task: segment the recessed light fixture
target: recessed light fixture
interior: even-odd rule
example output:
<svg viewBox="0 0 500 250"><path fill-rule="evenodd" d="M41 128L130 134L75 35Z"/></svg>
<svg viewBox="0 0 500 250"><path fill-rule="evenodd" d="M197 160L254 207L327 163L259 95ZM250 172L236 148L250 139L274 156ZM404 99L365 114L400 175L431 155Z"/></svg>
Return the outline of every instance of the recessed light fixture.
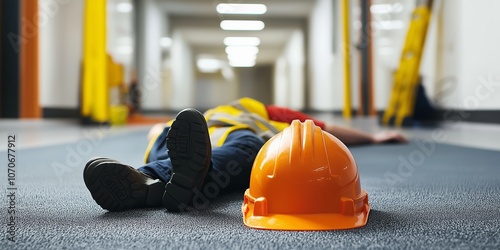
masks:
<svg viewBox="0 0 500 250"><path fill-rule="evenodd" d="M252 67L256 65L255 61L242 62L238 61L230 61L229 64L232 67Z"/></svg>
<svg viewBox="0 0 500 250"><path fill-rule="evenodd" d="M260 21L250 20L225 20L221 21L220 26L223 30L263 30L265 26L264 22Z"/></svg>
<svg viewBox="0 0 500 250"><path fill-rule="evenodd" d="M258 46L260 43L260 39L257 37L226 37L224 40L224 44L227 46Z"/></svg>
<svg viewBox="0 0 500 250"><path fill-rule="evenodd" d="M258 47L254 46L227 46L225 50L228 55L256 55L259 51Z"/></svg>
<svg viewBox="0 0 500 250"><path fill-rule="evenodd" d="M402 4L401 3L397 3L395 4L375 4L370 6L370 10L372 14L382 14L397 13L402 12L404 8Z"/></svg>
<svg viewBox="0 0 500 250"><path fill-rule="evenodd" d="M130 3L122 2L124 3L118 3L116 6L116 10L119 12L124 13L128 13L132 11L133 7L134 6Z"/></svg>
<svg viewBox="0 0 500 250"><path fill-rule="evenodd" d="M215 58L198 58L197 61L197 66L200 72L209 73L214 73L221 69L222 65L221 66L221 61Z"/></svg>
<svg viewBox="0 0 500 250"><path fill-rule="evenodd" d="M267 9L266 5L262 4L235 4L221 3L217 5L216 9L218 13L223 14L262 14L266 13Z"/></svg>
<svg viewBox="0 0 500 250"><path fill-rule="evenodd" d="M257 55L255 54L228 54L227 57L229 61L235 61L233 62L240 61L255 61L257 57Z"/></svg>
<svg viewBox="0 0 500 250"><path fill-rule="evenodd" d="M160 43L161 47L168 48L172 45L172 39L169 37L164 37L160 38Z"/></svg>

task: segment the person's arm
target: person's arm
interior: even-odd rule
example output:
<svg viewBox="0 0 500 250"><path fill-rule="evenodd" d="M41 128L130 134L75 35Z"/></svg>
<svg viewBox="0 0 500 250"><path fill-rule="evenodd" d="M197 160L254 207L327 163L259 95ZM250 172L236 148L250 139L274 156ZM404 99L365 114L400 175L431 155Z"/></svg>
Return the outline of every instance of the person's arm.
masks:
<svg viewBox="0 0 500 250"><path fill-rule="evenodd" d="M348 145L374 144L383 143L406 143L407 139L399 133L395 131L386 131L370 134L372 133L366 133L359 130L337 125L331 124L325 124L324 130L330 133L336 137L344 143Z"/></svg>
<svg viewBox="0 0 500 250"><path fill-rule="evenodd" d="M325 122L319 120L299 111L291 109L285 107L281 107L276 105L268 105L266 107L268 114L270 120L275 121L286 123L290 124L293 120L298 120L302 122L306 120L312 120L315 124L315 125L320 127L325 130Z"/></svg>
<svg viewBox="0 0 500 250"><path fill-rule="evenodd" d="M296 119L302 122L309 118L319 127L335 136L343 142L348 145L372 144L383 143L403 143L407 142L406 137L395 131L385 131L372 134L363 132L359 130L332 124L328 124L299 111L274 105L266 106L270 120L289 123Z"/></svg>

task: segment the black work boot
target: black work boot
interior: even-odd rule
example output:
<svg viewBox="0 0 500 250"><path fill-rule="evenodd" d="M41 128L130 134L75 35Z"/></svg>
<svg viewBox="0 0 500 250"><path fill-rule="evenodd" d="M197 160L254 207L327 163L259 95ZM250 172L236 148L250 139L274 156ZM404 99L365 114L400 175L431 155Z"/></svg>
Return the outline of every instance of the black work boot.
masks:
<svg viewBox="0 0 500 250"><path fill-rule="evenodd" d="M191 204L196 193L201 189L211 163L211 145L206 121L203 115L198 111L194 109L183 109L176 117L167 135L167 149L173 166L171 178L165 187L165 192L163 196L163 205L170 211L176 212L183 211Z"/></svg>
<svg viewBox="0 0 500 250"><path fill-rule="evenodd" d="M118 211L126 209L137 208L161 206L165 183L157 179L154 179L140 172L136 169L109 158L93 158L87 162L83 172L84 181L94 200L104 209L111 211Z"/></svg>

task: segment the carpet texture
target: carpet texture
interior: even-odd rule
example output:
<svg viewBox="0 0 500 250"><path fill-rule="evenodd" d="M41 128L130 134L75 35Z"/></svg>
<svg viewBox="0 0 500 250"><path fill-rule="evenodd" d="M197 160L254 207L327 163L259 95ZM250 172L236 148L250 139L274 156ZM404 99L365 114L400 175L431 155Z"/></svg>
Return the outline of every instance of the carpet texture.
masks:
<svg viewBox="0 0 500 250"><path fill-rule="evenodd" d="M369 194L369 201L372 209L366 226L360 229L336 231L297 232L257 230L243 226L241 212L242 192L224 195L213 201L203 210L180 214L169 213L162 209L143 209L112 213L102 210L93 200L83 183L82 172L85 162L93 156L107 156L135 166L141 165L143 151L147 144L145 130L102 139L97 136L71 144L21 150L17 154L15 221L16 225L15 243L2 237L0 249L337 249L341 248L398 249L404 248L437 249L459 248L472 249L483 248L500 249L500 152L483 150L419 141L413 141L406 145L385 145L352 147L351 150L358 164L362 186ZM7 154L4 150L0 155L0 160L4 169L0 173L2 188L2 232L7 236L8 213L7 166Z"/></svg>

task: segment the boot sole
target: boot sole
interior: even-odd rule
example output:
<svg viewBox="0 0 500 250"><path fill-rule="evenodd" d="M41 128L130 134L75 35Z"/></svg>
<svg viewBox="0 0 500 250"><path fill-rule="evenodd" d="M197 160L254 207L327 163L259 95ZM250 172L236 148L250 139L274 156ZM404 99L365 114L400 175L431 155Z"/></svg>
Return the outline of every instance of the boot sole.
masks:
<svg viewBox="0 0 500 250"><path fill-rule="evenodd" d="M111 211L119 211L132 208L162 206L162 197L164 190L164 183L158 180L149 180L144 177L134 169L130 167L113 160L104 158L90 160L85 168L84 173L84 181L94 200L104 209Z"/></svg>
<svg viewBox="0 0 500 250"><path fill-rule="evenodd" d="M197 192L201 189L209 168L211 156L211 148L207 125L204 116L196 110L192 109L186 109L179 113L171 127L167 135L167 146L169 155L173 166L171 180L165 185L165 192L163 196L163 204L169 211L176 212L185 211L192 201Z"/></svg>

